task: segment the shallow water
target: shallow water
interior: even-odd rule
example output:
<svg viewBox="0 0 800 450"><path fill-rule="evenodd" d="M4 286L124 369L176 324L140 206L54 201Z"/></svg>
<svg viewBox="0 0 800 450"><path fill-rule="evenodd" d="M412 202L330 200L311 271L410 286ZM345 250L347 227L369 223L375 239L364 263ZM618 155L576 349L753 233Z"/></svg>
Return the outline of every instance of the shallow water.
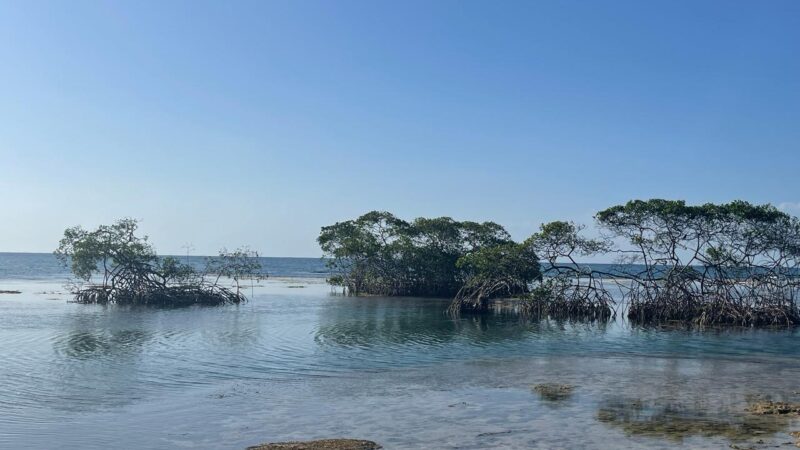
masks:
<svg viewBox="0 0 800 450"><path fill-rule="evenodd" d="M376 440L387 448L664 448L682 444L691 448L762 447L792 443L789 431L800 430L800 423L788 418L755 418L743 412L749 400L761 397L800 402L800 335L795 331L671 331L635 328L619 323L596 325L523 321L508 313L453 319L443 314L446 301L408 298L347 298L332 295L320 279L272 279L255 288L253 300L244 305L215 308L137 309L72 304L57 281L4 279L0 289L19 289L23 294L0 294L0 448L42 448L54 445L64 449L123 448L178 448L239 449L264 441L342 437ZM539 382L576 385L572 395L557 401L541 398L531 387Z"/></svg>

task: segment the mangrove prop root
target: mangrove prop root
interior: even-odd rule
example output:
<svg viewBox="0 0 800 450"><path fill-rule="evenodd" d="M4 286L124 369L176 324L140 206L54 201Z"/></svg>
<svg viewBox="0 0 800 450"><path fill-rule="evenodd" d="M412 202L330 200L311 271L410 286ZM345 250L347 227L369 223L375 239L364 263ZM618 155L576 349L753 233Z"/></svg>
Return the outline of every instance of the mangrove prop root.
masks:
<svg viewBox="0 0 800 450"><path fill-rule="evenodd" d="M149 305L158 306L209 305L237 304L246 301L244 294L209 283L204 283L193 285L118 287L99 285L94 285L83 287L74 292L74 301L78 303L89 304Z"/></svg>

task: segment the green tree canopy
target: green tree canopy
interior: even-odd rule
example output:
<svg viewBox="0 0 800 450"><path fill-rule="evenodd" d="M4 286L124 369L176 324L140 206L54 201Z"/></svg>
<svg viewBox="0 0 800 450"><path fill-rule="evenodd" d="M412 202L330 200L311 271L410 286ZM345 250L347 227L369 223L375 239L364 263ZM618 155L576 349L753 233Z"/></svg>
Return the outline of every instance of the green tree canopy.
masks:
<svg viewBox="0 0 800 450"><path fill-rule="evenodd" d="M507 248L514 243L504 228L492 222L457 221L449 217L429 218L418 218L410 222L404 221L387 212L373 211L351 220L324 227L317 241L329 259L329 265L335 273L334 281L343 285L352 294L372 294L451 297L458 293L468 280L478 274L474 261L458 264L461 259L490 247ZM538 272L538 262L534 257L532 261Z"/></svg>
<svg viewBox="0 0 800 450"><path fill-rule="evenodd" d="M736 323L745 325L767 323L800 323L796 300L800 292L800 221L771 205L755 205L741 200L722 204L687 205L684 201L654 199L636 200L598 212L596 216L598 223L613 239L622 244L617 253L622 255L621 262L639 264L641 268L629 275L630 287L624 291L630 304L628 316L639 320L695 320L705 323Z"/></svg>
<svg viewBox="0 0 800 450"><path fill-rule="evenodd" d="M231 252L223 251L220 256L210 259L206 272L200 272L172 257L159 258L146 236L137 236L138 221L126 217L111 225L102 225L93 231L78 227L68 228L54 253L63 263L71 268L74 275L85 284L75 285L74 292L76 301L86 303L107 303L178 306L195 304L212 305L241 302L247 299L239 291L239 279L260 274L261 268L256 255L246 250ZM220 277L230 277L235 284L235 292L219 284ZM216 280L209 282L206 277L212 273L217 274Z"/></svg>

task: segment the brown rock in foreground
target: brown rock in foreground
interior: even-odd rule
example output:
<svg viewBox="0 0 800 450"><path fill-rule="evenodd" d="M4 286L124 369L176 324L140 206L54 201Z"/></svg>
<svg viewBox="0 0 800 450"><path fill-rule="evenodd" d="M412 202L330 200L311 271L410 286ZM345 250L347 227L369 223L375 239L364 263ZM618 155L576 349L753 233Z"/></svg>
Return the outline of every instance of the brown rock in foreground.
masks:
<svg viewBox="0 0 800 450"><path fill-rule="evenodd" d="M345 439L323 439L325 440L303 441L285 442L261 444L259 445L248 447L247 450L375 450L383 448L375 442L363 440Z"/></svg>

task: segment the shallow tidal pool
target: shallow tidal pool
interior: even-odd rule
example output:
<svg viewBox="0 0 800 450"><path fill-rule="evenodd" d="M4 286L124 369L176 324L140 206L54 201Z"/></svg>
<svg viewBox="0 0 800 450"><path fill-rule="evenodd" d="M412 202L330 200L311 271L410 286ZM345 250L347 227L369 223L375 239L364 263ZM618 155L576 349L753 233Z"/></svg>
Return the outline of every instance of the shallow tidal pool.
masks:
<svg viewBox="0 0 800 450"><path fill-rule="evenodd" d="M389 449L423 448L460 449L505 448L573 449L578 448L741 448L794 447L790 432L800 430L800 423L794 415L758 416L745 411L752 402L766 399L800 403L800 335L795 331L754 330L692 331L641 329L619 321L605 325L523 321L510 313L452 318L443 313L447 301L409 298L349 298L334 295L320 279L272 279L255 288L248 304L215 308L136 309L73 304L57 281L4 281L0 288L23 293L0 295L0 448L27 449L56 447L64 449L150 448L239 449L262 442L341 437L374 440ZM544 382L572 386L565 395L546 396L533 387Z"/></svg>

